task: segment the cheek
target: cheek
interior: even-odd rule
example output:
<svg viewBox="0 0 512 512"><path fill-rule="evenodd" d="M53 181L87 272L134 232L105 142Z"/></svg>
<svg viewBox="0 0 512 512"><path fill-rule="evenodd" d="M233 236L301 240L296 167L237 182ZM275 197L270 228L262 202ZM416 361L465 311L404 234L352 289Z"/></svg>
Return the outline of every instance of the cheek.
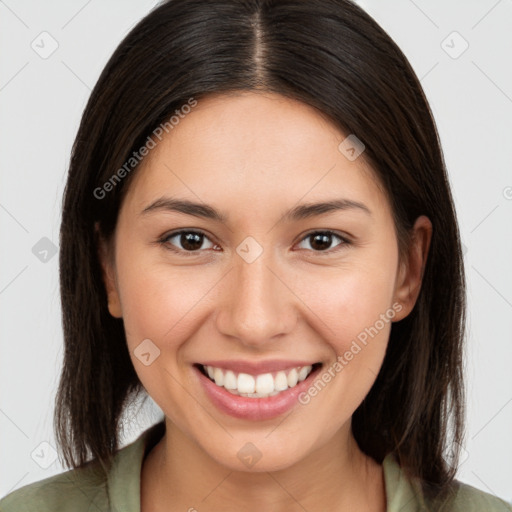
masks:
<svg viewBox="0 0 512 512"><path fill-rule="evenodd" d="M137 259L132 259L119 269L120 291L125 328L130 334L129 344L133 344L142 339L150 338L158 345L165 344L167 348L172 347L173 340L180 341L191 335L192 319L196 322L197 306L204 300L209 290L215 282L214 277L210 278L207 271L199 271L194 273L173 268L169 265L144 264L144 259L137 264Z"/></svg>
<svg viewBox="0 0 512 512"><path fill-rule="evenodd" d="M316 413L335 430L340 417L333 417L331 413L335 410L347 420L365 397L373 384L382 364L386 350L393 319L402 307L393 302L394 281L396 264L395 253L391 249L388 254L380 253L378 257L372 256L332 273L329 279L316 275L314 281L318 285L309 289L305 301L312 313L309 317L314 329L330 347L331 359L310 388L303 397L303 404L313 403L312 407L319 407ZM323 388L329 388L330 392L324 393ZM321 401L316 399L317 395L322 395Z"/></svg>
<svg viewBox="0 0 512 512"><path fill-rule="evenodd" d="M127 257L118 259L117 270L123 317L128 348L132 362L142 384L149 394L164 411L183 410L191 407L188 395L184 393L181 384L187 377L181 373L183 363L182 355L185 351L189 340L193 340L195 331L200 328L204 318L204 307L208 292L218 280L218 275L206 270L192 272L184 267L174 266L134 252ZM141 355L149 352L150 364L146 365ZM182 419L176 418L176 424L181 424Z"/></svg>
<svg viewBox="0 0 512 512"><path fill-rule="evenodd" d="M204 324L211 307L210 302L217 286L222 284L222 272L217 266L199 265L195 267L173 264L163 250L145 247L127 235L124 239L119 238L116 263L119 292L128 349L135 369L144 386L158 403L158 397L162 393L167 397L183 395L177 386L176 393L166 393L166 386L174 386L175 382L169 375L179 376L180 381L187 377L182 372L187 362L185 358L187 347L201 336L194 336ZM158 355L148 367L138 356L144 346L149 346L149 353Z"/></svg>
<svg viewBox="0 0 512 512"><path fill-rule="evenodd" d="M352 340L359 337L364 339L364 332L378 322L377 327L381 330L385 330L379 321L382 315L394 316L395 312L392 306L393 300L395 269L395 259L390 255L381 254L379 258L367 258L342 266L338 269L331 269L324 275L317 274L307 279L309 283L314 282L315 286L304 287L300 296L305 298L305 302L319 320L315 322L315 328L324 334L324 338L339 352L343 352L348 349Z"/></svg>

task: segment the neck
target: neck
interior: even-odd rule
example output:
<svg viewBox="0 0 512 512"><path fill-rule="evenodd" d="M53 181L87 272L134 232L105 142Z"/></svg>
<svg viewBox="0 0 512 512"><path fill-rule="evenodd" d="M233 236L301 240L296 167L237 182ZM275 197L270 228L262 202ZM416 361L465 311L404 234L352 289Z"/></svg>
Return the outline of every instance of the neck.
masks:
<svg viewBox="0 0 512 512"><path fill-rule="evenodd" d="M219 511L227 512L272 510L276 512L305 511L313 512L324 510L386 512L385 490L382 466L361 452L350 430L350 425L341 429L330 442L293 465L284 469L270 472L246 471L236 471L221 465L166 419L166 433L144 460L141 478L141 512L180 511Z"/></svg>

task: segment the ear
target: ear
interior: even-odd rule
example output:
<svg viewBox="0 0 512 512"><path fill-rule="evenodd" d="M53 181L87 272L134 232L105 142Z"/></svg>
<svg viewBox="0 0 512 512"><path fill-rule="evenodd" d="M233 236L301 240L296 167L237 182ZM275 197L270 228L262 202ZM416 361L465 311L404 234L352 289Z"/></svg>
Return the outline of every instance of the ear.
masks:
<svg viewBox="0 0 512 512"><path fill-rule="evenodd" d="M411 240L405 260L400 263L395 284L394 301L400 303L403 308L394 316L394 321L398 321L406 317L413 309L421 289L422 280L427 259L432 235L432 225L430 220L423 215L417 218L412 230Z"/></svg>
<svg viewBox="0 0 512 512"><path fill-rule="evenodd" d="M98 223L95 223L95 236L99 261L102 269L102 276L106 291L108 300L108 308L111 315L116 318L122 318L122 312L117 285L113 260L110 249L106 241L101 234Z"/></svg>

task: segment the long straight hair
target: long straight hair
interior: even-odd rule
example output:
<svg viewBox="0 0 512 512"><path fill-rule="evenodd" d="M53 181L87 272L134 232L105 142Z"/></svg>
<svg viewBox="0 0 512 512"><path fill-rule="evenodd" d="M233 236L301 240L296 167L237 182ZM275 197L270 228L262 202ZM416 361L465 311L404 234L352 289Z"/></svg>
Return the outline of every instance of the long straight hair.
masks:
<svg viewBox="0 0 512 512"><path fill-rule="evenodd" d="M348 0L170 0L156 7L130 31L111 57L90 96L73 147L64 199L60 240L60 276L64 341L64 363L57 396L54 425L61 455L66 466L77 468L94 458L107 470L119 446L120 426L127 404L143 390L129 356L122 320L110 317L97 251L96 222L104 239L112 239L122 199L138 166L108 189L104 186L146 141L152 131L193 98L199 102L208 95L238 91L271 91L310 105L334 122L344 134L355 134L366 145L362 157L374 170L390 201L402 255L416 217L426 214L434 228L422 286L415 308L405 319L392 325L387 352L377 380L352 417L352 430L361 450L379 462L392 451L409 476L419 478L437 494L454 479L459 445L463 435L464 403L462 372L462 347L465 319L465 282L460 239L452 197L435 123L421 86L405 55L370 16ZM448 463L444 455L451 448L453 459Z"/></svg>

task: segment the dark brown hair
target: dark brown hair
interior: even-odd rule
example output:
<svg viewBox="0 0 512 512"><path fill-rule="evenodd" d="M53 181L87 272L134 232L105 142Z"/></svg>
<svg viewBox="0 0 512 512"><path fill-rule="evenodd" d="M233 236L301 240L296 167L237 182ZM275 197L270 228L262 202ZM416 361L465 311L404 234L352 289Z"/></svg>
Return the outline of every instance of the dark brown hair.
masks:
<svg viewBox="0 0 512 512"><path fill-rule="evenodd" d="M465 319L465 286L461 247L455 212L435 123L419 81L401 50L367 13L347 0L170 0L157 7L136 25L117 48L99 78L86 107L73 148L64 197L60 244L60 278L65 350L63 368L56 402L55 430L65 464L77 468L93 457L107 468L119 444L120 425L126 405L143 390L129 356L122 321L109 315L99 262L94 227L97 222L106 241L112 238L123 194L137 168L103 194L97 193L145 142L152 131L192 98L200 102L205 95L247 90L272 91L308 104L333 121L344 134L355 134L365 145L364 159L372 167L391 201L400 248L406 247L411 227L418 216L427 215L433 224L433 234L420 295L412 312L403 320L393 324L386 356L376 382L352 418L353 433L362 450L379 462L392 451L408 474L441 491L454 478L455 464L447 464L442 454L452 446L455 463L463 431L462 343Z"/></svg>

